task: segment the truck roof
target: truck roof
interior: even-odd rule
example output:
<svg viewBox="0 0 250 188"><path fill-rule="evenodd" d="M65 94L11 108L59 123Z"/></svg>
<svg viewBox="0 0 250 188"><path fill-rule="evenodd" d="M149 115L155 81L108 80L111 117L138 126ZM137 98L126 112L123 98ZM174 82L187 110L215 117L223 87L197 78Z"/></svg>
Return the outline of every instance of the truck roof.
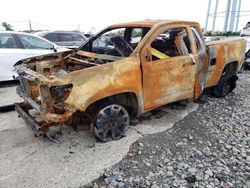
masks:
<svg viewBox="0 0 250 188"><path fill-rule="evenodd" d="M109 26L110 28L121 27L126 27L130 26L137 27L153 27L155 25L161 25L177 23L188 24L195 25L199 23L195 22L185 21L177 20L142 20L144 21L139 21L131 22L116 24Z"/></svg>

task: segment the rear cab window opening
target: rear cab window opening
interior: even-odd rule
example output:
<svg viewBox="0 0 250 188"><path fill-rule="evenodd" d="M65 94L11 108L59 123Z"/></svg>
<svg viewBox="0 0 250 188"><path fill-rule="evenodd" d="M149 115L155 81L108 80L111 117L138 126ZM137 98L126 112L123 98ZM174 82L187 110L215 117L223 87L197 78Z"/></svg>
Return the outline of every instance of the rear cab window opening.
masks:
<svg viewBox="0 0 250 188"><path fill-rule="evenodd" d="M195 41L196 47L198 53L204 53L204 52L206 48L205 44L203 42L202 38L201 38L199 33L198 32L195 27L191 27L192 33L193 36Z"/></svg>

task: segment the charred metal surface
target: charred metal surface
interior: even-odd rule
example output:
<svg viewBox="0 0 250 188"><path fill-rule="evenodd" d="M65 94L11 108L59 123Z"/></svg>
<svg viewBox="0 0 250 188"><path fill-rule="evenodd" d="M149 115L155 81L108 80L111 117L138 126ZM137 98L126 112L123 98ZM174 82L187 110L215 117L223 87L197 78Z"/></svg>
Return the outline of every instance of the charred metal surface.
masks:
<svg viewBox="0 0 250 188"><path fill-rule="evenodd" d="M16 102L15 107L15 108L17 112L20 116L21 117L26 121L26 123L32 130L40 132L41 130L41 128L36 120L28 113L28 109L24 110L25 106L25 104L21 103L22 104L17 104Z"/></svg>
<svg viewBox="0 0 250 188"><path fill-rule="evenodd" d="M62 125L66 123L76 127L87 126L95 119L96 111L98 111L103 104L112 103L118 104L125 107L130 114L139 115L150 110L174 101L186 99L195 99L199 97L205 87L211 87L217 85L225 67L229 63L236 63L236 74L243 64L246 41L241 39L226 41L212 42L205 44L199 24L193 22L175 21L145 21L113 25L102 31L92 38L80 49L76 51L58 53L26 59L16 63L15 68L20 76L21 88L18 89L18 94L24 98L25 102L34 109L38 111L44 121L43 124L38 124L43 132L48 135L48 131L51 126L58 125ZM168 41L170 47L163 50L153 48L153 43L159 36L163 39L160 42ZM171 44L175 46L170 46L171 37L164 33L170 30L176 30ZM25 106L17 106L17 111L22 114L28 113L29 110L22 110ZM105 45L98 46L100 38ZM132 37L133 29L137 31L136 36ZM23 119L30 119L29 115L23 115ZM113 30L120 30L117 33L112 33ZM125 31L121 31L122 27ZM124 36L121 38L123 32Z"/></svg>
<svg viewBox="0 0 250 188"><path fill-rule="evenodd" d="M215 65L211 65L210 64L207 78L206 87L211 87L217 84L223 72L223 71L227 64L231 63L235 63L237 72L239 71L244 62L244 52L246 45L246 41L243 39L230 39L225 41L220 41L208 42L207 45L208 48L210 53L210 62L212 59L216 59L216 63Z"/></svg>

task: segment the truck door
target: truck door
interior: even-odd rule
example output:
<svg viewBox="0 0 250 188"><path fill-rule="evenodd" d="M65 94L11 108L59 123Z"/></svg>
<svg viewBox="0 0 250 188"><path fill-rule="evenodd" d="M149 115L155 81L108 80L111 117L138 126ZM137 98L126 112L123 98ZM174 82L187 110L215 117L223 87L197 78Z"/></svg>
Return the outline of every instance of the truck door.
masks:
<svg viewBox="0 0 250 188"><path fill-rule="evenodd" d="M194 49L193 49L195 56L195 60L197 63L197 69L195 79L194 98L196 99L200 96L203 91L205 87L207 74L208 70L208 55L206 51L206 47L205 42L202 38L201 36L202 34L197 31L196 27L191 27L191 29L193 40L192 39Z"/></svg>
<svg viewBox="0 0 250 188"><path fill-rule="evenodd" d="M142 49L140 55L143 73L143 81L144 103L145 110L149 110L151 109L165 104L183 99L192 98L194 95L194 89L197 65L194 56L191 51L191 46L190 37L187 31L187 27L175 27L173 28L167 27L158 30L150 37L148 42Z"/></svg>

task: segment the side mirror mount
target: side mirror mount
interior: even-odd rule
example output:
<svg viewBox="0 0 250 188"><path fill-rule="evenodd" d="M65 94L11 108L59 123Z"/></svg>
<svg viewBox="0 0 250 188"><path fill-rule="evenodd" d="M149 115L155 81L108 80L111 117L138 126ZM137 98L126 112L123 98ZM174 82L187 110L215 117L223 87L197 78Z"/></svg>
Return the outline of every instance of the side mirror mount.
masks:
<svg viewBox="0 0 250 188"><path fill-rule="evenodd" d="M192 62L192 64L196 64L196 62L195 58L193 54L189 54L189 56Z"/></svg>
<svg viewBox="0 0 250 188"><path fill-rule="evenodd" d="M57 52L57 47L55 46L53 46L53 51L56 52Z"/></svg>

